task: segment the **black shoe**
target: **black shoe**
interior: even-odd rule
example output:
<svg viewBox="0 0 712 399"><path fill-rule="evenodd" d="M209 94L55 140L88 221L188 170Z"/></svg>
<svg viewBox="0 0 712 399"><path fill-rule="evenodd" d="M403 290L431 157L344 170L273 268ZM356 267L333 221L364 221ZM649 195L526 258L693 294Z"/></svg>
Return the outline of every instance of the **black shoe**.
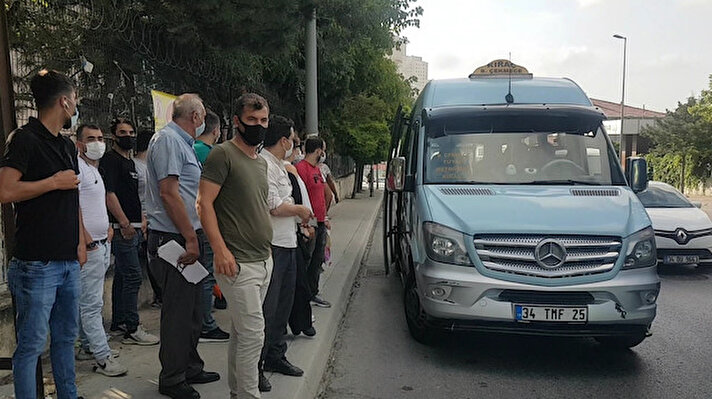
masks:
<svg viewBox="0 0 712 399"><path fill-rule="evenodd" d="M159 393L170 397L174 399L200 399L200 394L194 389L185 382L183 382L178 384L170 386L159 386Z"/></svg>
<svg viewBox="0 0 712 399"><path fill-rule="evenodd" d="M311 337L315 336L316 335L316 331L314 327L313 326L305 330L302 331L306 336Z"/></svg>
<svg viewBox="0 0 712 399"><path fill-rule="evenodd" d="M282 374L289 376L294 376L298 377L304 374L303 370L293 365L287 360L283 358L281 360L274 362L264 362L264 371L276 372Z"/></svg>
<svg viewBox="0 0 712 399"><path fill-rule="evenodd" d="M314 296L311 300L312 305L324 308L329 308L331 307L331 303L325 300L318 296Z"/></svg>
<svg viewBox="0 0 712 399"><path fill-rule="evenodd" d="M272 387L269 381L264 375L264 374L261 370L259 373L259 378L258 387L260 392L270 392L272 388Z"/></svg>
<svg viewBox="0 0 712 399"><path fill-rule="evenodd" d="M199 340L199 342L226 342L230 339L230 334L222 330L218 327L208 332L201 333Z"/></svg>
<svg viewBox="0 0 712 399"><path fill-rule="evenodd" d="M186 378L186 384L202 384L214 382L220 380L220 376L218 372L214 372L203 371L197 375L193 377Z"/></svg>
<svg viewBox="0 0 712 399"><path fill-rule="evenodd" d="M216 297L214 301L214 306L217 310L218 309L222 310L227 308L227 304L226 300L223 295L223 297Z"/></svg>

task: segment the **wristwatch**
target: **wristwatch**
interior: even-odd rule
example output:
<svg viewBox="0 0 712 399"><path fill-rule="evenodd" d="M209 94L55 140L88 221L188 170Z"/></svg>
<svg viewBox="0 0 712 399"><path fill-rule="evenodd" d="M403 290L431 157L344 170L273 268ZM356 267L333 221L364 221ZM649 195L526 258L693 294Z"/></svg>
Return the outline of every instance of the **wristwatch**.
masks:
<svg viewBox="0 0 712 399"><path fill-rule="evenodd" d="M97 248L99 246L99 242L98 244L97 240L86 245L86 249L89 250L91 250Z"/></svg>

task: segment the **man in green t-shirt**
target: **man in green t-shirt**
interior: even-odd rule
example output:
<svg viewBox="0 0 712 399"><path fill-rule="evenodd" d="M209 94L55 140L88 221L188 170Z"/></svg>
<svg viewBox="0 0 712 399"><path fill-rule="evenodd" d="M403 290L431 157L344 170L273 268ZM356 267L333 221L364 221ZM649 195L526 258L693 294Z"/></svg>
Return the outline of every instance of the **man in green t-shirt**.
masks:
<svg viewBox="0 0 712 399"><path fill-rule="evenodd" d="M203 321L199 342L227 342L229 339L229 334L218 327L217 323L212 314L213 299L213 287L218 285L214 276L213 263L213 251L207 242L205 248L205 267L209 273L207 277L200 283L203 287L202 299ZM202 134L196 138L193 147L197 157L201 165L205 165L205 160L220 136L220 120L217 114L206 108L205 128Z"/></svg>
<svg viewBox="0 0 712 399"><path fill-rule="evenodd" d="M269 119L269 108L266 100L257 94L249 93L241 96L237 101L237 110L234 119L238 134L231 140L214 147L205 161L197 202L197 206L202 225L214 252L214 262L215 276L228 303L231 319L231 330L228 354L228 381L231 397L259 398L258 377L258 365L264 340L263 302L270 282L273 264L271 254L272 227L268 204L267 162L257 153L257 148L263 142Z"/></svg>
<svg viewBox="0 0 712 399"><path fill-rule="evenodd" d="M220 136L220 120L217 114L210 110L206 110L205 124L206 124L204 132L199 136L197 137L193 146L199 161L201 165L205 164L208 155L212 148L217 142Z"/></svg>

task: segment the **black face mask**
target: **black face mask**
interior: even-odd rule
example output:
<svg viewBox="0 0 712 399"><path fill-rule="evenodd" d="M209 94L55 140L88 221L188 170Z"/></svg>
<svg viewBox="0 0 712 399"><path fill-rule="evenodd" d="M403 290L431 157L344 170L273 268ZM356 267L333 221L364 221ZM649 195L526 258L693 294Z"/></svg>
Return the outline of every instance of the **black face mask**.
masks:
<svg viewBox="0 0 712 399"><path fill-rule="evenodd" d="M266 130L263 126L259 124L255 125L246 125L238 116L238 120L242 125L245 131L243 132L238 131L247 144L252 146L256 146L262 144L265 138Z"/></svg>
<svg viewBox="0 0 712 399"><path fill-rule="evenodd" d="M135 137L127 136L116 137L116 142L119 147L124 150L127 151L134 149L136 144L136 139Z"/></svg>

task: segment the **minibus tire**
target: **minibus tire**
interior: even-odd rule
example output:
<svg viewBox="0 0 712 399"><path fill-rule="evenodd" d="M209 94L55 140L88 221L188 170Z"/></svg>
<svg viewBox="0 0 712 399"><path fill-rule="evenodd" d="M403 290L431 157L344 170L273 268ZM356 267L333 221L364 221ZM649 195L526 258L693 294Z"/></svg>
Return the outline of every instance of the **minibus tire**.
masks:
<svg viewBox="0 0 712 399"><path fill-rule="evenodd" d="M632 348L643 342L643 341L647 336L645 332L643 332L638 334L626 336L615 336L599 337L595 337L595 339L598 343L607 348L614 349L625 349Z"/></svg>
<svg viewBox="0 0 712 399"><path fill-rule="evenodd" d="M426 325L426 315L420 304L420 300L417 291L417 286L412 272L407 278L404 293L404 311L409 331L412 337L419 343L427 345L432 345L435 341L435 334L433 330Z"/></svg>

